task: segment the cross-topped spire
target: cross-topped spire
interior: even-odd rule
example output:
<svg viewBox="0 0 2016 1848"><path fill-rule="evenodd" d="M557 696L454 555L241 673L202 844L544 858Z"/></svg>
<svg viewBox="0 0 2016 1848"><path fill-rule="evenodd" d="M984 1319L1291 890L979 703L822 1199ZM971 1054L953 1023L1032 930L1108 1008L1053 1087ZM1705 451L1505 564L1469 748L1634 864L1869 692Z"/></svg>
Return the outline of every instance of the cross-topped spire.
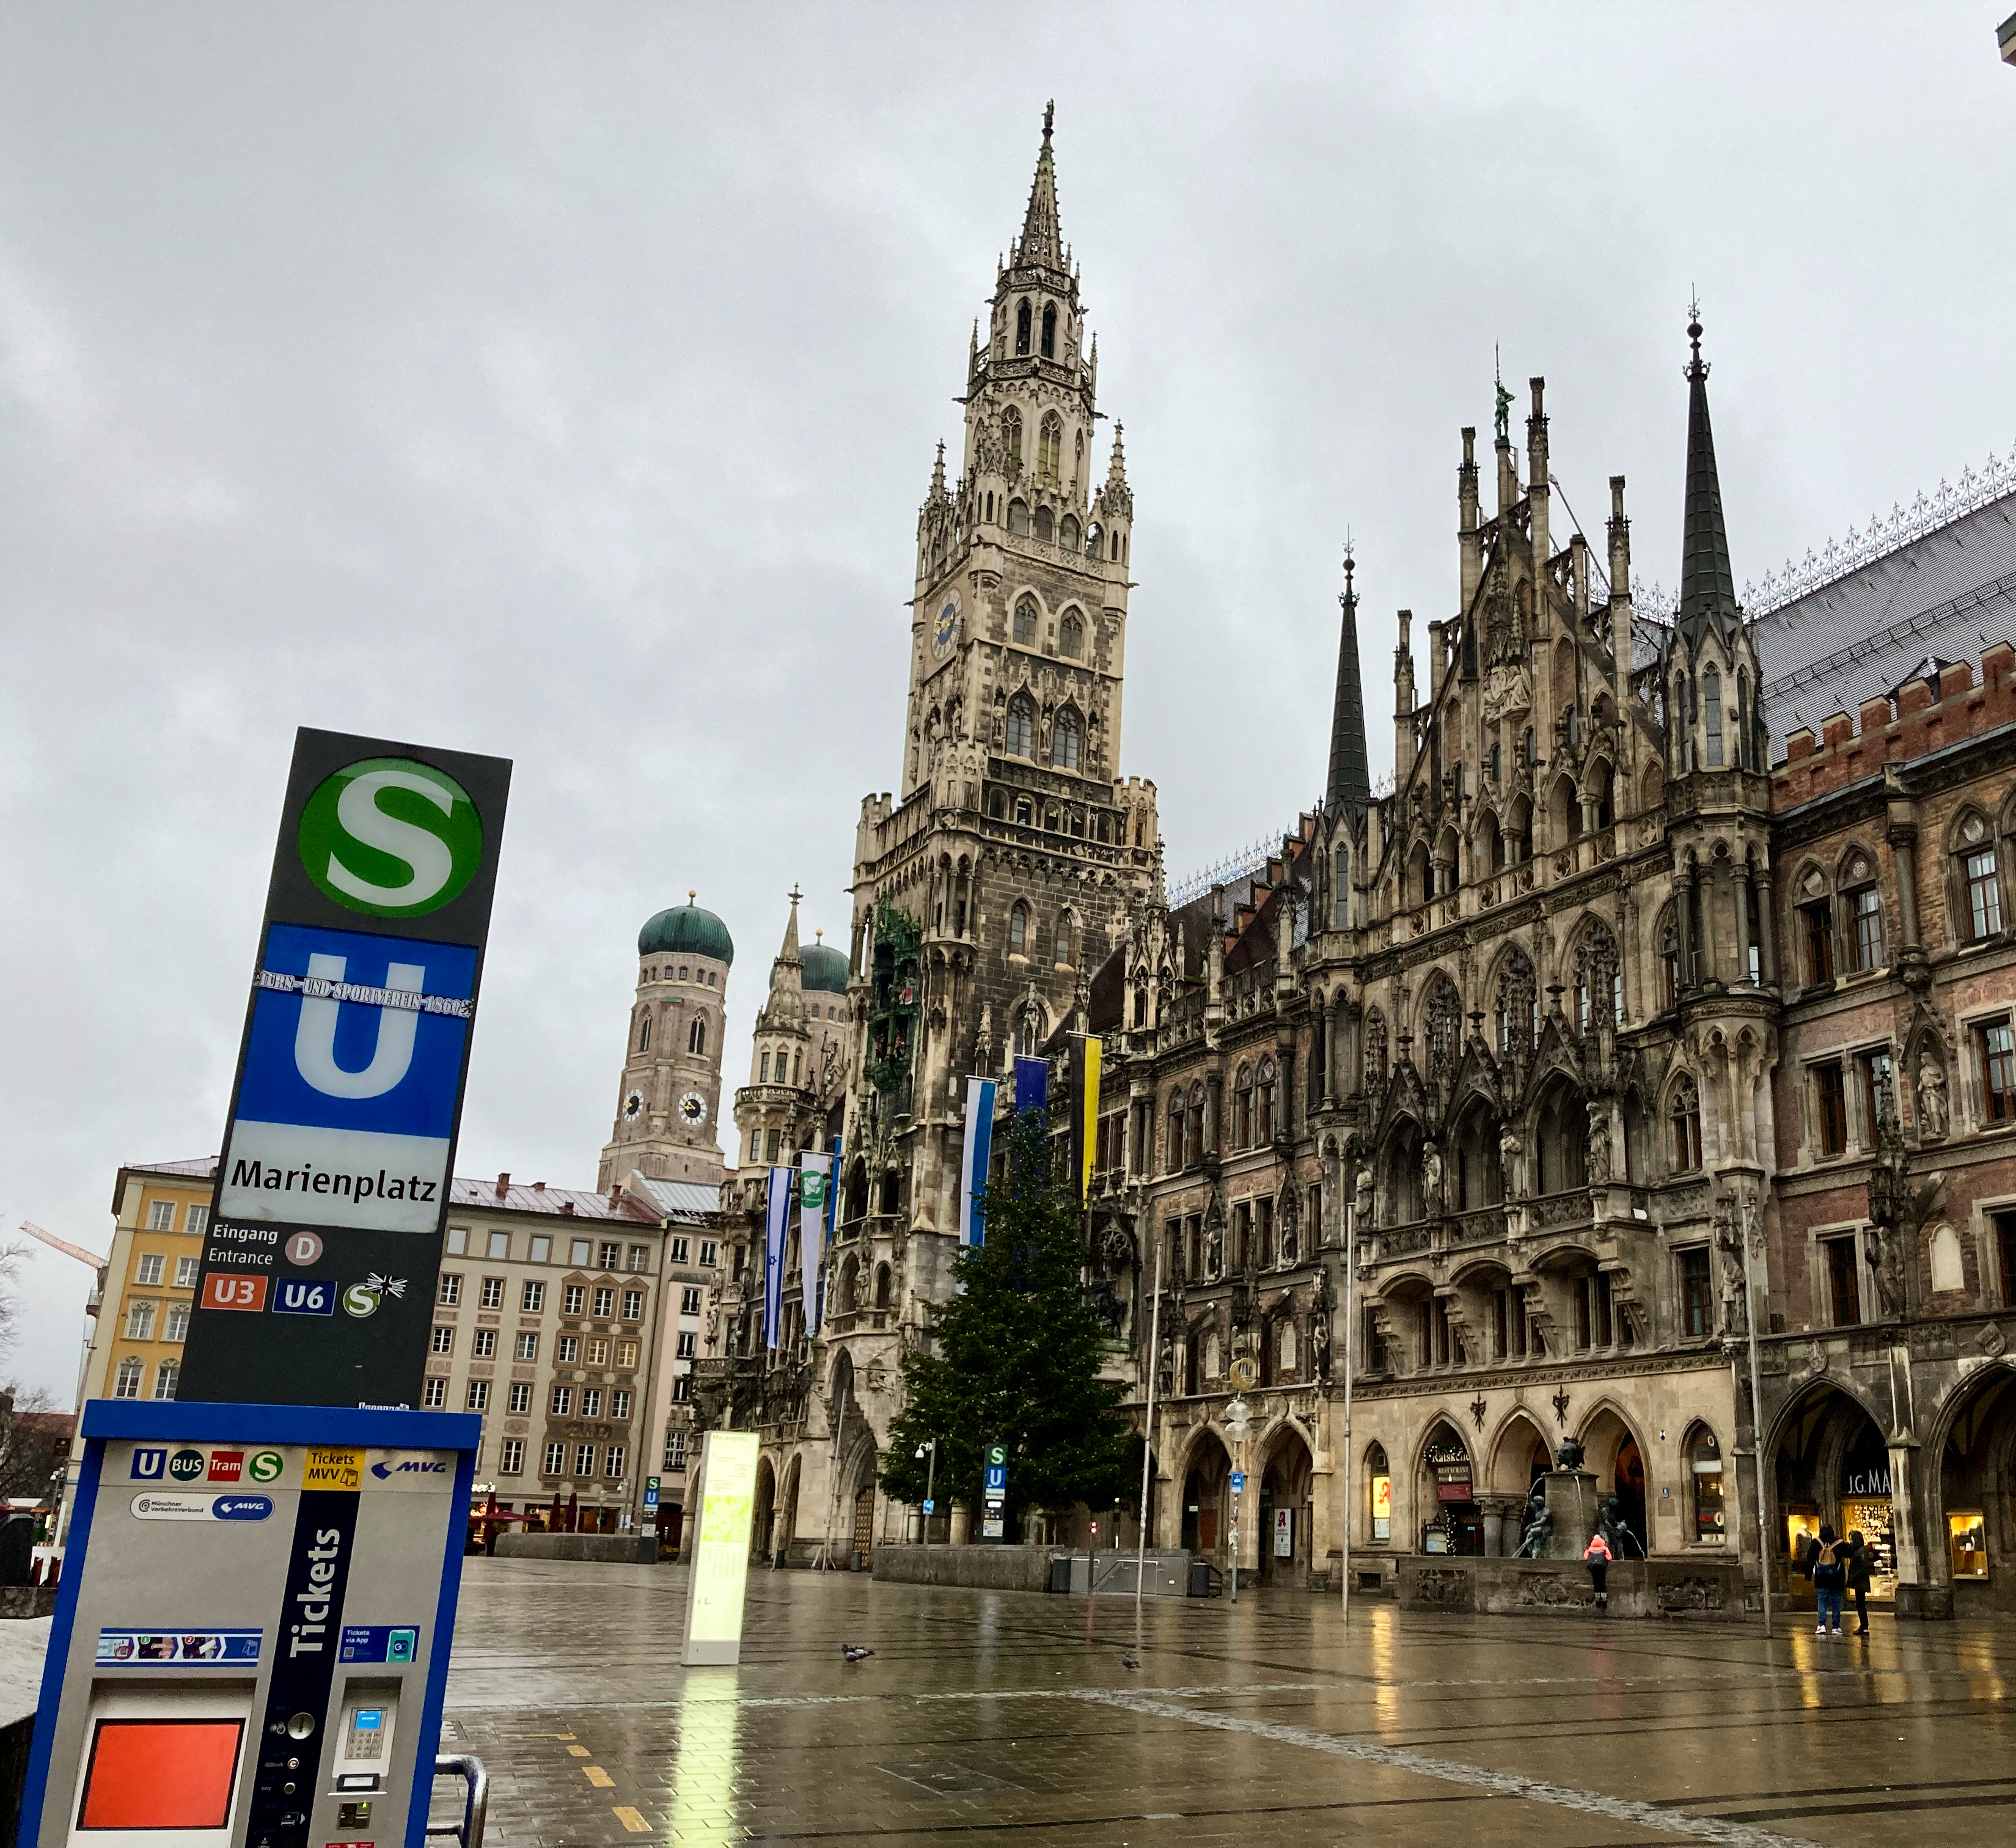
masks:
<svg viewBox="0 0 2016 1848"><path fill-rule="evenodd" d="M1341 619L1327 798L1330 810L1361 809L1370 802L1370 791L1355 617L1355 557L1348 536L1344 560L1346 583L1340 600Z"/></svg>
<svg viewBox="0 0 2016 1848"><path fill-rule="evenodd" d="M1725 644L1741 620L1723 511L1706 388L1709 366L1701 356L1701 327L1697 301L1690 304L1687 333L1692 354L1685 373L1690 386L1680 600L1676 621L1689 646L1697 646L1705 634L1712 632Z"/></svg>
<svg viewBox="0 0 2016 1848"><path fill-rule="evenodd" d="M1064 267L1064 246L1061 236L1052 144L1054 102L1046 105L1042 142L1024 226L1017 250L1017 261L1057 269Z"/></svg>

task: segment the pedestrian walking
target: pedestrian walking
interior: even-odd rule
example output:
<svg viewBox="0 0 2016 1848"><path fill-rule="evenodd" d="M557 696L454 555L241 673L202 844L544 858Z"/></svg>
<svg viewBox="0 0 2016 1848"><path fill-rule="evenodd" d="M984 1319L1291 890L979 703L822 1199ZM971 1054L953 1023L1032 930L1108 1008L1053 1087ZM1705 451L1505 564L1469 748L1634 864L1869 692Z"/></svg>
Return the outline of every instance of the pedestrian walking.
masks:
<svg viewBox="0 0 2016 1848"><path fill-rule="evenodd" d="M1841 1634L1844 1588L1848 1577L1843 1547L1831 1526L1821 1526L1810 1569L1816 1594L1818 1621L1815 1634L1838 1637Z"/></svg>
<svg viewBox="0 0 2016 1848"><path fill-rule="evenodd" d="M1613 1555L1609 1545L1601 1531L1593 1534L1582 1555L1589 1569L1597 1611L1607 1611L1607 1572Z"/></svg>
<svg viewBox="0 0 2016 1848"><path fill-rule="evenodd" d="M1857 1635L1869 1634L1866 1598L1870 1592L1874 1560L1873 1550L1859 1530L1851 1530L1847 1540L1846 1583L1853 1597L1858 1620Z"/></svg>

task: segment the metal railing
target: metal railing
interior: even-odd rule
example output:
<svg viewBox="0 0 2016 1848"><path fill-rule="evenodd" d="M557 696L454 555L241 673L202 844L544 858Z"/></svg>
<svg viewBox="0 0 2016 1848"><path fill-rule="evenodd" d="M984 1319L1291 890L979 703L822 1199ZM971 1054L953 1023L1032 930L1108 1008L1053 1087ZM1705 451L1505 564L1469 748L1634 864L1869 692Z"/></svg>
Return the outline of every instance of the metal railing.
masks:
<svg viewBox="0 0 2016 1848"><path fill-rule="evenodd" d="M434 1777L460 1776L466 1785L462 1815L459 1820L437 1823L430 1820L425 1832L427 1838L453 1838L464 1848L482 1848L487 1818L488 1785L487 1771L481 1759L471 1755L441 1755L435 1759Z"/></svg>

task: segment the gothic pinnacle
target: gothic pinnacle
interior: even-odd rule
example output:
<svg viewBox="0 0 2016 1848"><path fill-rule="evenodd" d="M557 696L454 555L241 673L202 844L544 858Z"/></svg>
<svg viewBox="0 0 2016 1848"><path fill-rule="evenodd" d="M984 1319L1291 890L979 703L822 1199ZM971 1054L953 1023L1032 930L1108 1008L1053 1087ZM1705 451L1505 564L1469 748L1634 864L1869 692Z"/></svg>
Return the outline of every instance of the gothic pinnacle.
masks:
<svg viewBox="0 0 2016 1848"><path fill-rule="evenodd" d="M1063 250L1051 142L1055 104L1046 103L1042 144L1022 233L1016 250L1017 261L1056 268L1060 263Z"/></svg>

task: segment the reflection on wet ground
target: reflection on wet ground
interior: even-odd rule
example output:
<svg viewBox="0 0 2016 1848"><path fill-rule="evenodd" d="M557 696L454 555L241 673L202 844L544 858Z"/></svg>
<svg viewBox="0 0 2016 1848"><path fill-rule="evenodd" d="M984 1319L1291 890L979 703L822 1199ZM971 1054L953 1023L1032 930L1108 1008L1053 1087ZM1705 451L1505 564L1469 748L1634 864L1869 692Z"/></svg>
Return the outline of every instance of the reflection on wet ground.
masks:
<svg viewBox="0 0 2016 1848"><path fill-rule="evenodd" d="M1998 1848L2016 1835L2016 1738L2007 1697L2016 1623L1935 1626L1877 1620L1869 1639L1827 1641L1798 1626L1768 1644L1759 1627L1416 1616L1360 1598L1346 1629L1335 1599L1280 1590L1226 1602L1149 1600L1140 1617L1139 1670L1124 1666L1137 1640L1132 1602L894 1586L851 1574L752 1573L740 1668L682 1670L684 1569L478 1559L467 1562L442 1749L477 1752L491 1769L493 1845L788 1842L879 1848L998 1839L1023 1847L1133 1848L1141 1843L1330 1844L1369 1834L1384 1846L1438 1848L1449 1838L1570 1848L1705 1841L1755 1848L1792 1842ZM858 1666L841 1660L843 1641L875 1650Z"/></svg>

